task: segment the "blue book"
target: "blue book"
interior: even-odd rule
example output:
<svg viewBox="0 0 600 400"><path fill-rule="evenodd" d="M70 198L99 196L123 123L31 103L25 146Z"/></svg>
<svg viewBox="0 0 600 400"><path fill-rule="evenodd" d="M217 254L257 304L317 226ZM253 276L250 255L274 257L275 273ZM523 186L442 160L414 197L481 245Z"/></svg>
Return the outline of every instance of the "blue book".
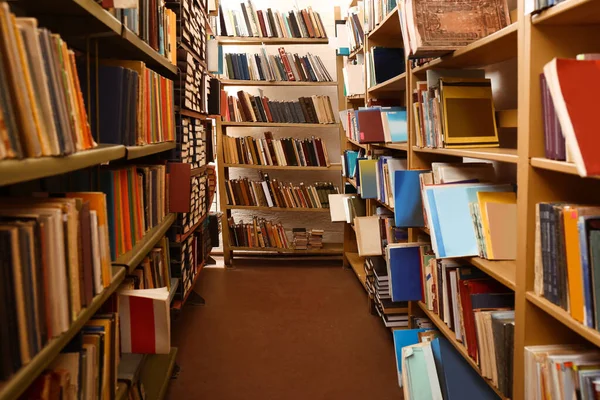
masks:
<svg viewBox="0 0 600 400"><path fill-rule="evenodd" d="M444 400L454 400L475 399L479 400L498 399L497 395L493 390L484 380L469 364L458 352L446 338L438 337L431 342L432 349L437 373Z"/></svg>
<svg viewBox="0 0 600 400"><path fill-rule="evenodd" d="M378 84L395 77L405 72L404 50L401 48L396 48L374 47L372 49L373 61L375 73L375 82Z"/></svg>
<svg viewBox="0 0 600 400"><path fill-rule="evenodd" d="M99 101L98 105L100 113L99 120L99 135L94 137L99 137L99 143L119 144L123 144L124 122L123 111L126 109L123 103L124 97L124 90L126 90L125 69L121 67L113 66L105 66L103 65L99 67L99 82L98 87L99 97ZM92 130L96 127L92 125Z"/></svg>
<svg viewBox="0 0 600 400"><path fill-rule="evenodd" d="M386 246L387 260L387 265L389 281L389 288L392 301L422 301L421 250L422 246L430 247L421 243L397 243Z"/></svg>
<svg viewBox="0 0 600 400"><path fill-rule="evenodd" d="M424 227L423 206L420 185L419 175L428 171L401 171L395 171L394 178L394 205L395 227Z"/></svg>
<svg viewBox="0 0 600 400"><path fill-rule="evenodd" d="M419 343L418 333L427 331L432 329L426 328L422 328L420 329L398 330L393 330L393 338L395 350L397 370L398 372L399 385L402 386L402 348L408 346L413 345Z"/></svg>
<svg viewBox="0 0 600 400"><path fill-rule="evenodd" d="M392 143L393 142L408 142L407 117L407 112L405 107L400 110L381 111L386 114L385 115L387 119L387 124L389 128Z"/></svg>
<svg viewBox="0 0 600 400"><path fill-rule="evenodd" d="M358 156L359 153L356 151L348 150L345 152L346 162L346 176L349 178L354 178L355 176L356 169Z"/></svg>

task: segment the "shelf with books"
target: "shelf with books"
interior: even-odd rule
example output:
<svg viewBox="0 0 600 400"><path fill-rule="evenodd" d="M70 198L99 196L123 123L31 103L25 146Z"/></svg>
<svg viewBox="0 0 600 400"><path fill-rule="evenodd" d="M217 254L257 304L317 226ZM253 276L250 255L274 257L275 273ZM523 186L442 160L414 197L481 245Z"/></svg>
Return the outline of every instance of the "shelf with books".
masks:
<svg viewBox="0 0 600 400"><path fill-rule="evenodd" d="M209 119L213 119L219 116L213 116L186 109L182 108L180 108L176 106L175 108L175 112L180 114L186 116L203 120Z"/></svg>
<svg viewBox="0 0 600 400"><path fill-rule="evenodd" d="M261 247L250 247L230 246L229 249L235 251L267 252L287 253L308 254L343 254L343 243L323 243L323 247L319 249L313 249L299 250L292 248L283 248Z"/></svg>
<svg viewBox="0 0 600 400"><path fill-rule="evenodd" d="M69 329L59 336L52 339L28 364L24 366L5 382L0 383L0 400L17 399L54 360L62 350L81 329L88 320L96 313L109 297L113 293L118 289L126 274L125 268L114 267L112 281L109 286L94 298L89 306L83 309L75 321L73 321Z"/></svg>
<svg viewBox="0 0 600 400"><path fill-rule="evenodd" d="M172 307L173 309L177 310L181 310L184 305L191 294L201 274L200 272L201 272L205 265L205 261L204 260L197 266L197 270L192 282L188 291L185 295L183 299L179 299L174 301Z"/></svg>
<svg viewBox="0 0 600 400"><path fill-rule="evenodd" d="M313 171L318 171L337 170L341 169L341 164L332 164L328 167L312 166L287 166L265 165L239 164L224 164L223 166L226 168L237 168L273 170L290 170Z"/></svg>
<svg viewBox="0 0 600 400"><path fill-rule="evenodd" d="M126 154L126 159L129 160L140 158L174 149L176 147L176 143L174 141L165 142L159 143L142 145L138 146L126 146L127 153Z"/></svg>
<svg viewBox="0 0 600 400"><path fill-rule="evenodd" d="M442 155L473 158L493 161L497 161L509 163L517 163L518 159L517 149L495 147L485 148L422 148L415 146L411 149L415 152L429 153Z"/></svg>
<svg viewBox="0 0 600 400"><path fill-rule="evenodd" d="M535 294L534 292L526 292L526 298L527 300L551 316L576 333L595 345L600 347L600 332L584 325L572 317L569 312L554 304L548 300Z"/></svg>
<svg viewBox="0 0 600 400"><path fill-rule="evenodd" d="M573 175L580 176L574 163L553 160L541 157L532 157L530 160L531 165L536 168L558 172ZM585 178L597 179L600 178L595 176L589 176Z"/></svg>
<svg viewBox="0 0 600 400"><path fill-rule="evenodd" d="M364 258L359 256L358 253L346 252L345 255L348 262L352 268L358 279L364 288L367 291L366 278L366 274L364 266Z"/></svg>
<svg viewBox="0 0 600 400"><path fill-rule="evenodd" d="M426 305L419 300L418 305L425 314L434 324L439 330L476 372L480 374L480 369L476 362L470 357L466 348L463 344L456 339L454 331L451 330L437 314L427 309ZM492 381L482 377L482 378L495 392L502 400L506 399L499 390L498 388L493 385Z"/></svg>
<svg viewBox="0 0 600 400"><path fill-rule="evenodd" d="M269 45L304 45L327 44L329 43L329 39L325 38L300 38L260 37L234 37L218 36L216 38L219 43L229 45L263 45L261 44Z"/></svg>
<svg viewBox="0 0 600 400"><path fill-rule="evenodd" d="M243 210L268 211L291 212L315 212L328 213L330 212L329 208L318 208L282 207L255 206L231 205L227 205L225 209L233 210L238 209Z"/></svg>
<svg viewBox="0 0 600 400"><path fill-rule="evenodd" d="M190 235L197 230L197 229L204 221L208 216L208 213L206 213L201 217L200 217L199 221L191 227L188 231L183 234L178 234L176 237L176 242L180 243L186 240L189 236Z"/></svg>
<svg viewBox="0 0 600 400"><path fill-rule="evenodd" d="M205 165L197 168L193 168L191 171L191 175L192 177L197 176L203 175L203 174L206 170L208 166L209 165Z"/></svg>
<svg viewBox="0 0 600 400"><path fill-rule="evenodd" d="M67 156L59 157L49 157L27 158L16 160L4 160L0 161L0 186L13 184L62 174L124 158L126 154L126 148L122 145L109 145L101 144L96 148L78 152Z"/></svg>
<svg viewBox="0 0 600 400"><path fill-rule="evenodd" d="M358 141L351 139L347 137L346 138L347 142L355 146L362 148L366 150L368 148L368 144L360 143Z"/></svg>
<svg viewBox="0 0 600 400"><path fill-rule="evenodd" d="M258 122L237 122L225 121L221 123L221 127L293 127L297 128L301 127L306 128L335 128L339 127L339 123L327 124L301 123L280 123Z"/></svg>
<svg viewBox="0 0 600 400"><path fill-rule="evenodd" d="M381 39L386 40L392 39L401 38L401 28L399 19L399 15L398 6L396 6L372 31L367 34L369 41L380 41ZM401 41L398 43L401 44Z"/></svg>
<svg viewBox="0 0 600 400"><path fill-rule="evenodd" d="M147 356L140 372L140 381L144 388L145 398L150 399L161 400L165 398L169 383L171 379L175 365L178 349L173 346L168 354L152 354Z"/></svg>
<svg viewBox="0 0 600 400"><path fill-rule="evenodd" d="M357 55L364 52L364 47L365 46L361 45L350 53L348 57L349 60L351 60L355 59Z"/></svg>
<svg viewBox="0 0 600 400"><path fill-rule="evenodd" d="M499 261L489 260L478 257L471 257L466 259L473 265L477 267L488 275L512 290L516 290L516 260L507 260Z"/></svg>
<svg viewBox="0 0 600 400"><path fill-rule="evenodd" d="M517 57L517 39L518 24L515 22L510 25L484 38L470 44L460 49L449 55L437 58L421 66L415 68L411 71L416 74L424 73L427 69L442 68L456 68L475 67L494 64L513 58Z"/></svg>
<svg viewBox="0 0 600 400"><path fill-rule="evenodd" d="M376 94L380 94L384 92L400 92L406 90L406 73L402 73L402 74L376 85L369 88L368 91L372 96L376 97Z"/></svg>
<svg viewBox="0 0 600 400"><path fill-rule="evenodd" d="M147 232L142 239L137 242L130 251L118 257L113 263L114 265L127 266L129 272L133 271L142 261L145 257L160 240L164 236L175 220L177 214L171 213L166 215L162 222Z"/></svg>
<svg viewBox="0 0 600 400"><path fill-rule="evenodd" d="M600 24L600 4L594 0L569 0L553 6L532 17L532 23L535 25L541 24L548 25L573 25L577 24L582 25Z"/></svg>
<svg viewBox="0 0 600 400"><path fill-rule="evenodd" d="M346 97L346 99L348 102L352 102L356 101L356 102L360 101L364 102L365 98L365 95L363 94L357 94L355 95L351 95Z"/></svg>
<svg viewBox="0 0 600 400"><path fill-rule="evenodd" d="M385 148L393 150L408 151L408 143L404 142L405 143L375 143L371 144L372 146Z"/></svg>
<svg viewBox="0 0 600 400"><path fill-rule="evenodd" d="M298 81L278 81L256 80L244 80L226 79L222 79L220 83L224 86L299 86L308 87L312 86L325 87L332 87L337 86L337 82L329 81L318 82Z"/></svg>

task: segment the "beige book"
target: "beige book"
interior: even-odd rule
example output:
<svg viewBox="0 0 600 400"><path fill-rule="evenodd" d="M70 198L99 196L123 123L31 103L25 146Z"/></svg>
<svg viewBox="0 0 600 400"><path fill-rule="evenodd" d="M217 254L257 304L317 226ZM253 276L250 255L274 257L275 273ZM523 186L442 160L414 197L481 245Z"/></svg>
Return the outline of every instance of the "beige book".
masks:
<svg viewBox="0 0 600 400"><path fill-rule="evenodd" d="M371 256L382 255L381 240L379 225L379 216L367 216L365 217L355 217L354 222L356 233L358 248L358 252L360 256Z"/></svg>

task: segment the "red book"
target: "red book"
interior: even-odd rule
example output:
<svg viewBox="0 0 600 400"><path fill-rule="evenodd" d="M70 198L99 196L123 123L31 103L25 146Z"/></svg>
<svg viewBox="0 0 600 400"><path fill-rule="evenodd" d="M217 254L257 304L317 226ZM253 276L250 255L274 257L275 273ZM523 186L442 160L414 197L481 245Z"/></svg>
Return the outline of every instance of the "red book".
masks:
<svg viewBox="0 0 600 400"><path fill-rule="evenodd" d="M308 14L306 10L302 10L301 12L302 18L304 22L308 32L310 38L315 38L315 30L313 27L312 23Z"/></svg>
<svg viewBox="0 0 600 400"><path fill-rule="evenodd" d="M262 37L268 37L267 28L266 30L265 20L263 14L264 13L260 10L258 10L257 13L259 21L260 29L261 29Z"/></svg>
<svg viewBox="0 0 600 400"><path fill-rule="evenodd" d="M128 178L128 169L120 169L122 170L116 171L119 175L120 186L121 196L121 208L118 212L121 216L122 220L123 228L122 234L124 235L124 251L126 252L132 249L131 226L131 218L129 210L129 203Z"/></svg>
<svg viewBox="0 0 600 400"><path fill-rule="evenodd" d="M263 96L261 100L262 100L263 106L264 109L267 117L268 122L273 122L273 120L272 116L268 103L269 99L267 97Z"/></svg>
<svg viewBox="0 0 600 400"><path fill-rule="evenodd" d="M320 167L321 166L326 166L326 162L324 154L323 146L322 142L320 138L315 138L316 147L317 149L317 154Z"/></svg>
<svg viewBox="0 0 600 400"><path fill-rule="evenodd" d="M220 97L221 107L221 117L222 115L224 121L230 121L230 114L229 105L227 97L227 93L225 90L221 90Z"/></svg>
<svg viewBox="0 0 600 400"><path fill-rule="evenodd" d="M295 81L295 78L288 59L284 49L285 48L281 47L278 49L280 57L284 66L288 79L288 81Z"/></svg>
<svg viewBox="0 0 600 400"><path fill-rule="evenodd" d="M385 138L384 133L381 116L381 111L378 109L370 109L366 110L360 110L356 112L359 130L359 143L370 143L385 142Z"/></svg>
<svg viewBox="0 0 600 400"><path fill-rule="evenodd" d="M190 183L191 179L191 164L170 162L168 165L169 171L169 180L170 184L169 189L169 212L172 213L177 212L181 213L186 212L190 212L191 187Z"/></svg>

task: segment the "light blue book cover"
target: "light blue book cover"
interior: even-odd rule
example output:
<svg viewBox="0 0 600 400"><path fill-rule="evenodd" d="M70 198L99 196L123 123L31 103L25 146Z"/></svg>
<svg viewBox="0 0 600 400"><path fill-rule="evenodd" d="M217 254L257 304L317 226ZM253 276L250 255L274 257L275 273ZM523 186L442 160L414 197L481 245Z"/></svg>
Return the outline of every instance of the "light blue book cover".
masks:
<svg viewBox="0 0 600 400"><path fill-rule="evenodd" d="M420 328L422 329L394 330L393 333L393 337L396 359L397 370L398 372L399 384L402 388L402 348L408 346L419 343L418 333L427 331L432 329L426 328Z"/></svg>
<svg viewBox="0 0 600 400"><path fill-rule="evenodd" d="M377 199L377 187L376 176L377 160L373 159L362 159L358 161L358 169L360 181L360 194L363 199Z"/></svg>
<svg viewBox="0 0 600 400"><path fill-rule="evenodd" d="M475 256L479 255L475 231L468 203L477 202L477 192L506 192L515 191L511 184L485 184L475 183L473 184L455 184L430 186L425 188L425 194L434 250L439 258Z"/></svg>
<svg viewBox="0 0 600 400"><path fill-rule="evenodd" d="M394 110L385 112L388 122L389 129L392 142L408 142L407 116L407 112L405 107L400 110Z"/></svg>
<svg viewBox="0 0 600 400"><path fill-rule="evenodd" d="M394 205L395 227L423 227L424 225L422 197L421 193L419 175L427 171L401 170L394 173Z"/></svg>
<svg viewBox="0 0 600 400"><path fill-rule="evenodd" d="M436 400L440 397L434 397L428 374L426 355L426 351L429 350L429 356L431 359L431 349L426 348L430 344L427 343L417 346L404 347L403 354L405 362L405 366L407 369L406 373L408 384L408 392L409 390L411 400Z"/></svg>
<svg viewBox="0 0 600 400"><path fill-rule="evenodd" d="M345 155L346 157L346 161L347 175L350 179L355 177L356 168L357 164L358 152L354 151L346 151Z"/></svg>

